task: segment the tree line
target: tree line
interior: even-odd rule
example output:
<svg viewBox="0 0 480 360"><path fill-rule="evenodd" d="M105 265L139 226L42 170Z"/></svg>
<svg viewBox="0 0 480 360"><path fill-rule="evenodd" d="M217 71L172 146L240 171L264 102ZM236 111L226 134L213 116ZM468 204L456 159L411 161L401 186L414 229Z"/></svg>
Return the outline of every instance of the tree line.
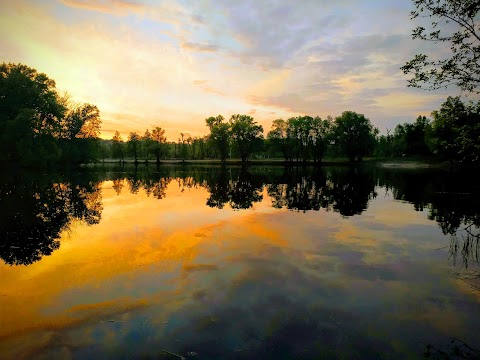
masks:
<svg viewBox="0 0 480 360"><path fill-rule="evenodd" d="M101 123L99 109L93 104L77 104L70 101L68 94L59 94L55 87L55 81L34 69L22 64L2 63L0 67L0 161L6 163L12 163L29 166L43 167L61 164L75 164L91 162L97 158L98 142Z"/></svg>
<svg viewBox="0 0 480 360"><path fill-rule="evenodd" d="M476 102L470 101L465 103L458 97L448 97L439 110L432 111L432 120L424 116L419 116L414 123L406 123L397 125L392 135L389 130L387 135L380 136L377 140L376 155L381 156L393 157L421 155L434 157L440 160L452 162L476 163L480 162L480 101Z"/></svg>
<svg viewBox="0 0 480 360"><path fill-rule="evenodd" d="M129 133L127 141L123 141L121 134L117 131L109 143L108 155L123 162L125 156L131 156L136 163L139 157L146 159L154 157L158 163L164 158L191 159L218 159L225 163L227 158L239 158L243 163L252 158L274 158L283 157L286 162L300 162L313 161L319 164L326 154L346 155L350 161L361 160L365 156L371 155L375 147L378 131L364 115L351 111L347 111L335 119L329 117L323 120L319 117L304 116L294 117L287 120L280 119L274 120L266 138L263 135L263 128L250 115L238 114L233 114L227 122L222 115L207 117L205 123L209 130L209 134L202 137L195 137L182 133L177 142L167 141L162 128L158 126L152 130L146 130L143 136L135 132Z"/></svg>
<svg viewBox="0 0 480 360"><path fill-rule="evenodd" d="M204 119L209 135L193 137L183 132L176 141L167 140L164 129L159 126L146 130L143 135L131 131L125 140L117 130L111 140L99 139L101 122L99 109L95 105L71 103L67 94L59 94L55 87L55 82L42 73L23 64L2 63L0 69L0 162L39 167L87 163L109 158L123 162L127 157L138 163L140 159L159 163L165 159L218 159L223 162L228 158L240 159L243 163L251 159L282 159L288 163L321 163L324 158L347 158L349 162L359 161L368 156L384 157L427 156L442 160L476 163L480 162L480 102L463 102L460 97L449 97L440 109L432 112L432 120L421 115L415 122L397 125L392 134L387 128L387 135L379 135L379 131L366 116L353 111L344 111L339 117L299 116L285 119L275 119L265 138L263 127L249 115L234 114L227 120L221 114Z"/></svg>
<svg viewBox="0 0 480 360"><path fill-rule="evenodd" d="M123 161L126 156L131 156L136 162L140 158L147 159L154 158L158 162L165 158L183 159L218 159L225 163L227 158L237 158L244 162L250 159L281 158L288 163L321 163L325 157L336 158L346 157L350 162L360 161L367 156L381 158L396 158L417 156L442 161L470 163L480 163L480 102L463 102L460 97L449 97L438 110L433 111L431 119L421 115L412 123L398 124L393 131L386 129L387 135L379 135L379 129L373 126L368 118L353 111L346 111L334 119L329 115L325 120L319 117L303 116L274 120L270 130L264 139L263 128L251 116L235 114L228 121L221 115L208 117L205 122L210 134L200 137L195 137L182 133L176 142L167 140L161 127L147 130L142 137L135 132L130 133L125 143L117 130L112 140L105 143L104 155Z"/></svg>

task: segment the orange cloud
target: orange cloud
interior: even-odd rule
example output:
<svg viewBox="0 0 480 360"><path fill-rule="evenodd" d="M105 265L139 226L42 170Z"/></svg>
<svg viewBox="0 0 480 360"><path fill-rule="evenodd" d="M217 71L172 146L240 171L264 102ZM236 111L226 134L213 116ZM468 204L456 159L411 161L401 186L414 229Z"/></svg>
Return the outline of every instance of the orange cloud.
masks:
<svg viewBox="0 0 480 360"><path fill-rule="evenodd" d="M67 6L81 9L101 12L110 14L121 15L126 15L130 12L143 12L145 7L143 5L123 0L110 0L106 1L84 0L60 0L63 4Z"/></svg>

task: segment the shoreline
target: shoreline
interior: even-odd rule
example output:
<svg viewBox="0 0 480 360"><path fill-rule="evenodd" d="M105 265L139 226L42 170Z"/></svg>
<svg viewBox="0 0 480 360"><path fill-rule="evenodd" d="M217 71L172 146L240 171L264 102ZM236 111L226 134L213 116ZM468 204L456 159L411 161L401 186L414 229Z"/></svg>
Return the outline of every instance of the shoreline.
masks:
<svg viewBox="0 0 480 360"><path fill-rule="evenodd" d="M424 169L433 168L449 168L450 164L443 162L435 162L418 160L400 159L387 159L367 158L360 162L357 161L352 163L345 159L327 159L319 163L311 161L301 162L286 162L282 159L257 159L249 160L244 163L239 159L227 159L224 163L217 159L187 159L183 161L178 159L166 159L161 161L158 165L183 165L187 166L196 165L229 166L251 166L262 165L275 166L298 167L306 166L309 167L338 166L377 166L387 168ZM105 164L112 165L135 165L134 159L127 159L122 162L118 160L110 159L105 159L105 161L101 160L95 163L84 164L83 166L96 166ZM136 165L157 165L156 160L143 160L137 161Z"/></svg>

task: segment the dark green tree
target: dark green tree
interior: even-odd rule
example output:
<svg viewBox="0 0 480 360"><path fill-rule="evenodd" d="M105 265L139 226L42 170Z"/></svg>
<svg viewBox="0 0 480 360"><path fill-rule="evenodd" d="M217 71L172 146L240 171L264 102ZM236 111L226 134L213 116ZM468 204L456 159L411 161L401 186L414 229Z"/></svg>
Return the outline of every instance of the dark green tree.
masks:
<svg viewBox="0 0 480 360"><path fill-rule="evenodd" d="M312 154L315 162L319 163L321 162L329 144L332 138L333 120L330 118L323 120L319 117L315 117L312 122L312 127L310 131L310 138L312 150Z"/></svg>
<svg viewBox="0 0 480 360"><path fill-rule="evenodd" d="M178 140L179 150L179 154L183 163L187 159L189 152L189 147L188 145L190 136L189 135L184 133L180 133L181 136Z"/></svg>
<svg viewBox="0 0 480 360"><path fill-rule="evenodd" d="M225 162L228 154L230 136L231 124L224 122L224 118L222 115L218 115L218 116L205 119L206 124L210 130L210 135L209 139L212 145L218 153L222 162Z"/></svg>
<svg viewBox="0 0 480 360"><path fill-rule="evenodd" d="M141 150L142 156L144 156L146 160L147 161L148 161L150 153L152 152L152 148L153 142L152 135L148 129L146 129L144 134L141 139Z"/></svg>
<svg viewBox="0 0 480 360"><path fill-rule="evenodd" d="M405 74L413 74L413 78L409 79L409 87L425 87L431 90L447 87L451 85L456 86L468 93L470 92L479 93L480 73L480 27L478 23L479 18L477 15L480 9L480 2L476 0L412 0L417 10L411 11L411 19L427 19L432 23L426 28L421 25L414 29L412 33L412 38L441 44L445 43L450 46L451 54L447 58L431 60L426 54L418 54L401 68Z"/></svg>
<svg viewBox="0 0 480 360"><path fill-rule="evenodd" d="M251 116L245 115L236 114L231 116L230 120L231 128L231 136L234 143L240 155L242 162L246 162L249 156L251 155L255 141L263 138L263 127L257 124Z"/></svg>
<svg viewBox="0 0 480 360"><path fill-rule="evenodd" d="M273 121L271 131L267 134L267 138L275 148L277 148L281 151L286 162L290 159L292 159L292 147L291 140L288 136L288 125L286 121L282 119L277 119Z"/></svg>
<svg viewBox="0 0 480 360"><path fill-rule="evenodd" d="M62 152L62 160L67 163L87 163L96 160L99 149L98 136L99 138L101 122L99 109L95 105L89 104L83 104L71 108L60 122L61 128L59 135Z"/></svg>
<svg viewBox="0 0 480 360"><path fill-rule="evenodd" d="M334 127L335 141L345 155L346 155L350 162L352 162L357 158L360 162L363 157L369 154L373 151L375 144L375 138L378 133L378 129L374 128L371 123L370 120L363 115L352 111L344 111L342 115L336 118Z"/></svg>
<svg viewBox="0 0 480 360"><path fill-rule="evenodd" d="M459 97L449 97L439 110L432 113L433 118L432 127L432 146L435 153L451 162L457 161L476 162L480 161L480 101L476 103L471 102L464 104Z"/></svg>
<svg viewBox="0 0 480 360"><path fill-rule="evenodd" d="M119 131L115 131L115 133L112 139L112 156L122 162L124 161L124 144L123 140Z"/></svg>
<svg viewBox="0 0 480 360"><path fill-rule="evenodd" d="M55 88L55 82L42 73L23 64L2 63L0 67L0 160L18 163L22 165L41 167L55 165L60 161L67 163L80 163L95 160L98 152L98 145L97 141L100 131L100 113L96 106L89 104L70 106L68 96L59 96Z"/></svg>
<svg viewBox="0 0 480 360"><path fill-rule="evenodd" d="M60 133L60 120L64 117L66 110L65 103L58 95L55 88L55 82L42 73L23 64L1 63L0 68L0 160L19 163L25 165L41 166L54 164L58 159L61 153L55 138Z"/></svg>
<svg viewBox="0 0 480 360"><path fill-rule="evenodd" d="M287 135L290 140L290 144L291 144L297 161L301 160L305 161L309 158L311 149L312 141L311 133L313 126L314 119L309 116L300 116L298 117L294 117L287 120Z"/></svg>
<svg viewBox="0 0 480 360"><path fill-rule="evenodd" d="M130 155L133 155L135 164L136 163L138 163L138 153L140 149L140 145L141 137L135 132L130 132L127 143L127 147Z"/></svg>
<svg viewBox="0 0 480 360"><path fill-rule="evenodd" d="M421 155L423 156L430 155L431 152L427 143L428 143L431 125L430 124L430 120L424 116L419 116L414 123L397 124L390 142L391 149L391 154L396 156L415 155Z"/></svg>
<svg viewBox="0 0 480 360"><path fill-rule="evenodd" d="M160 127L155 127L152 131L152 151L155 155L157 164L161 162L160 161L161 157L165 155L167 150L166 145L167 147L166 143L165 130Z"/></svg>

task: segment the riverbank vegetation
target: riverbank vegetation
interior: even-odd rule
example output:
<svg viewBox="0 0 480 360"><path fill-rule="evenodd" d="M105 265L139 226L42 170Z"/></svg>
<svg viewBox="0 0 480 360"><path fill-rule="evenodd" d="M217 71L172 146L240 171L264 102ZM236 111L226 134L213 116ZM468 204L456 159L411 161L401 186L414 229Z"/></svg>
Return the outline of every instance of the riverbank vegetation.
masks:
<svg viewBox="0 0 480 360"><path fill-rule="evenodd" d="M62 95L58 93L55 87L55 81L34 69L22 64L2 63L0 67L0 159L3 163L37 167L47 167L57 165L78 164L93 161L97 158L97 153L101 122L99 109L93 104L78 104L71 102L67 94Z"/></svg>
<svg viewBox="0 0 480 360"><path fill-rule="evenodd" d="M151 161L158 163L170 159L184 162L188 160L215 160L225 162L234 159L243 163L250 160L258 160L291 163L312 163L319 164L327 158L341 159L345 162L360 162L366 157L385 159L414 157L438 161L480 163L480 102L464 102L458 97L449 97L439 109L432 112L432 117L419 116L414 122L397 125L393 132L389 129L382 135L366 116L353 111L345 111L338 117L301 116L284 119L275 119L268 132L249 115L234 114L227 121L222 115L212 116L204 120L209 135L193 137L186 133L181 133L177 140L167 139L161 124L142 133L132 132L126 135L116 131L112 139L100 139L101 118L99 109L93 104L74 104L66 94L59 94L52 79L34 69L22 64L2 63L0 69L0 160L3 164L36 167L68 166L106 160L123 162L129 160L134 162Z"/></svg>
<svg viewBox="0 0 480 360"><path fill-rule="evenodd" d="M224 163L233 158L243 162L253 159L267 161L282 161L286 163L321 163L325 158L351 162L362 161L364 157L375 158L385 160L410 158L433 162L467 163L476 164L480 163L480 102L463 102L460 97L449 97L438 110L432 111L432 117L419 116L415 121L398 124L393 131L386 129L386 134L379 135L380 131L372 125L368 118L353 111L346 111L336 118L330 116L325 119L319 117L303 116L274 120L270 130L264 138L262 126L257 124L251 116L235 114L227 122L222 115L209 117L205 121L209 131L208 136L192 137L182 133L178 141L169 141L164 135L164 130L158 127L140 136L136 133L130 133L126 142L122 140L121 134L117 132L111 141L104 141L104 154L119 161L124 161L124 155L134 159L136 155L145 160L155 158L157 162L169 159L176 159L180 161L217 159ZM162 135L153 136L155 130Z"/></svg>

